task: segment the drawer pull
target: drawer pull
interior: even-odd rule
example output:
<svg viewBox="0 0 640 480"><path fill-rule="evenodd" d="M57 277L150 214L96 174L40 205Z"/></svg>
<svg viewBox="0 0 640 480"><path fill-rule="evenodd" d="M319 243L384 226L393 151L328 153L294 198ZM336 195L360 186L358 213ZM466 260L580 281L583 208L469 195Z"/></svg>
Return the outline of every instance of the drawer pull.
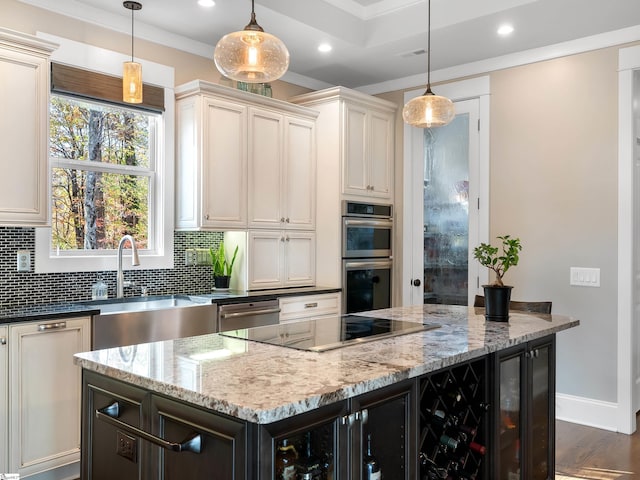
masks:
<svg viewBox="0 0 640 480"><path fill-rule="evenodd" d="M110 405L95 411L96 418L121 429L128 433L141 438L161 447L166 450L177 452L181 452L188 451L194 453L201 453L202 445L201 435L196 433L191 434L183 441L179 443L169 442L163 439L117 419L120 413L120 407L118 402L115 402Z"/></svg>
<svg viewBox="0 0 640 480"><path fill-rule="evenodd" d="M66 328L66 322L58 322L56 323L42 324L38 325L38 331L46 331L51 330L62 329Z"/></svg>
<svg viewBox="0 0 640 480"><path fill-rule="evenodd" d="M220 318L224 319L231 318L239 318L256 316L263 315L267 315L271 314L280 313L281 310L278 308L267 308L269 309L248 310L239 312L229 313L224 313L220 314Z"/></svg>
<svg viewBox="0 0 640 480"><path fill-rule="evenodd" d="M304 306L304 308L314 308L318 307L318 303L316 302L312 302L310 303L306 303Z"/></svg>

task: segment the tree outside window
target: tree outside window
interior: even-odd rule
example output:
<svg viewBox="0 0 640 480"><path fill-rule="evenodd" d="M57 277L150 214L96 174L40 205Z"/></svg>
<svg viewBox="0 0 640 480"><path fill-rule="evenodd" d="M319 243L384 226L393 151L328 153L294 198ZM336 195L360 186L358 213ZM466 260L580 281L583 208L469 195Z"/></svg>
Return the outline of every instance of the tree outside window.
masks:
<svg viewBox="0 0 640 480"><path fill-rule="evenodd" d="M127 233L133 235L139 248L153 248L153 209L152 195L155 179L155 165L154 156L159 115L60 95L52 95L50 110L50 150L52 165L52 224L51 249L59 254L81 251L111 250L117 248L120 238Z"/></svg>

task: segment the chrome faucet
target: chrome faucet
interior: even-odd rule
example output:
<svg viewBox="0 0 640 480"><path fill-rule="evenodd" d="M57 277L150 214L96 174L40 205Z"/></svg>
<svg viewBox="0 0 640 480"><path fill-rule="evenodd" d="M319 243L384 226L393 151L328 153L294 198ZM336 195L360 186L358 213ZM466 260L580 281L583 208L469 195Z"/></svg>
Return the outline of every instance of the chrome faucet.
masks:
<svg viewBox="0 0 640 480"><path fill-rule="evenodd" d="M124 275L122 267L122 262L123 248L126 241L127 241L131 244L132 256L132 266L136 266L140 265L140 263L134 239L131 235L126 235L121 238L119 243L117 255L118 259L117 268L117 298L124 298Z"/></svg>

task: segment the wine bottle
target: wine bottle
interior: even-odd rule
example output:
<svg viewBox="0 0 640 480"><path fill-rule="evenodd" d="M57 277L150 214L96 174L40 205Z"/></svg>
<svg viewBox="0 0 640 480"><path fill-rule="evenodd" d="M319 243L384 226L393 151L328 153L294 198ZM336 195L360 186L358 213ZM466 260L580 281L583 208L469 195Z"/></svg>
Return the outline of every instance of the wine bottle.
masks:
<svg viewBox="0 0 640 480"><path fill-rule="evenodd" d="M458 425L460 420L458 416L453 414L448 414L442 410L436 409L428 412L430 419L434 424L443 428L446 428L453 425L453 426Z"/></svg>
<svg viewBox="0 0 640 480"><path fill-rule="evenodd" d="M321 476L320 459L314 455L313 456L311 445L311 432L306 433L305 447L303 455L301 455L296 464L297 480L320 480Z"/></svg>
<svg viewBox="0 0 640 480"><path fill-rule="evenodd" d="M371 436L370 432L367 436L367 444L366 453L363 459L363 480L381 480L381 470L379 464L377 460L373 455L371 449Z"/></svg>
<svg viewBox="0 0 640 480"><path fill-rule="evenodd" d="M295 480L296 470L295 463L298 456L294 446L289 444L287 439L283 439L276 452L275 465L275 478L279 480Z"/></svg>

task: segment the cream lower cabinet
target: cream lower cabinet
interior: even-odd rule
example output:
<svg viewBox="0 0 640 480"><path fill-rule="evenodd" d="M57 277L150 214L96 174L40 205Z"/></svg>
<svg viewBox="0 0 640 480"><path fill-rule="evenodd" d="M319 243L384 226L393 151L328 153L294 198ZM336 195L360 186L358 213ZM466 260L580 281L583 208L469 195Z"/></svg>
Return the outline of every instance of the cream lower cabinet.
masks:
<svg viewBox="0 0 640 480"><path fill-rule="evenodd" d="M7 471L24 477L79 462L80 452L81 370L73 363L73 354L90 350L90 317L79 317L37 322L14 323L8 326L9 398L9 459ZM47 478L58 478L53 471Z"/></svg>
<svg viewBox="0 0 640 480"><path fill-rule="evenodd" d="M0 225L42 226L48 223L49 181L48 158L49 64L49 56L56 46L31 36L0 28L0 76L2 83L0 91L0 163L3 173L0 177Z"/></svg>
<svg viewBox="0 0 640 480"><path fill-rule="evenodd" d="M0 325L0 473L8 473L8 451L6 447L8 444L8 350L7 346L8 328L4 325Z"/></svg>
<svg viewBox="0 0 640 480"><path fill-rule="evenodd" d="M315 232L290 231L250 230L248 236L248 284L250 290L297 286L311 286L315 284Z"/></svg>

